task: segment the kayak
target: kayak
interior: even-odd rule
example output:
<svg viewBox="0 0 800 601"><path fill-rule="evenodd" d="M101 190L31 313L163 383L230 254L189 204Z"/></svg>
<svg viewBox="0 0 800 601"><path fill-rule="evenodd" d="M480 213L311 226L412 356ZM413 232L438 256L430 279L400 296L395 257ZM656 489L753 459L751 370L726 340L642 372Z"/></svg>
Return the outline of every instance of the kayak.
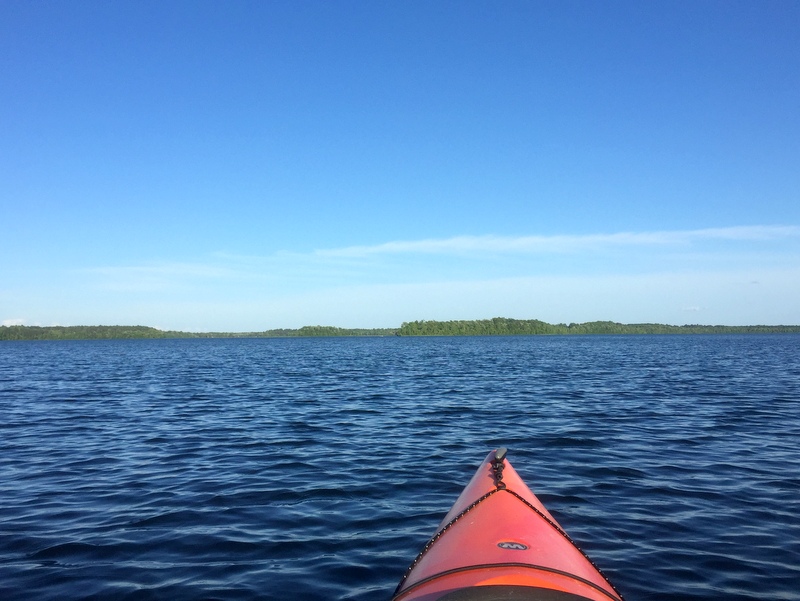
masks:
<svg viewBox="0 0 800 601"><path fill-rule="evenodd" d="M506 448L501 448L488 455L429 541L409 567L395 590L393 601L623 601L620 594L593 563L575 544L506 460Z"/></svg>

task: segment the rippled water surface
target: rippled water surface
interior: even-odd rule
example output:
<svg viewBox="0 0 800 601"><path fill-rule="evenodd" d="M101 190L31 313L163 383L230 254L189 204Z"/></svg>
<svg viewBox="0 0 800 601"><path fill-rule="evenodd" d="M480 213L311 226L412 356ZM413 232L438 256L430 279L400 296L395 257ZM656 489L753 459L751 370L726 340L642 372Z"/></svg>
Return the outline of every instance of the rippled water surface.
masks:
<svg viewBox="0 0 800 601"><path fill-rule="evenodd" d="M510 461L556 517L628 599L800 599L800 336L737 336L273 339L31 342L0 342L0 599L385 600L487 452L498 445L508 446Z"/></svg>

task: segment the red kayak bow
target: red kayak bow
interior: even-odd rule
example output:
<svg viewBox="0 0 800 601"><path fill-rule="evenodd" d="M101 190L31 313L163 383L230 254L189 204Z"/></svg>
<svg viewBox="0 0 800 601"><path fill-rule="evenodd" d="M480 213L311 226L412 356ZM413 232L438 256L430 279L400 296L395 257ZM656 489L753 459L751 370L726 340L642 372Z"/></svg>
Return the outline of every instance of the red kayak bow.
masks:
<svg viewBox="0 0 800 601"><path fill-rule="evenodd" d="M506 460L506 449L502 448L489 454L432 537L408 569L396 590L392 601L622 601L621 596L583 552L579 549Z"/></svg>

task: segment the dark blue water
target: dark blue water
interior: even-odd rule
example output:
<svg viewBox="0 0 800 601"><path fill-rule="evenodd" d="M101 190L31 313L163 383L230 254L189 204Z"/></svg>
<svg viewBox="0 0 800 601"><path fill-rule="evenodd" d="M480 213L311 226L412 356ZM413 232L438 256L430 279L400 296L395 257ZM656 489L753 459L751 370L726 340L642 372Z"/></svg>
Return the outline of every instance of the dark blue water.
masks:
<svg viewBox="0 0 800 601"><path fill-rule="evenodd" d="M487 452L498 444L510 447L509 459L550 510L628 599L800 599L800 336L561 337L194 340L0 343L0 599L78 599L385 600Z"/></svg>

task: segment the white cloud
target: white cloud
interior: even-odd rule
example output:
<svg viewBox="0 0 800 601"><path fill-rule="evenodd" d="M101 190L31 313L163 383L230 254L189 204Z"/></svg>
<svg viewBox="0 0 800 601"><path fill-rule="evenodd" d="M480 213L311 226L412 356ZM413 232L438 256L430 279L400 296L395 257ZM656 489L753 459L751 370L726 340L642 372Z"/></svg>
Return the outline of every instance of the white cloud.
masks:
<svg viewBox="0 0 800 601"><path fill-rule="evenodd" d="M576 268L592 271L601 268L612 273L624 271L628 265L653 270L659 260L692 261L694 269L703 261L728 257L739 249L759 242L762 249L771 249L783 241L797 242L800 238L800 228L792 226L750 226L680 231L627 232L608 234L537 236L467 236L411 241L393 241L371 246L356 246L318 250L307 253L283 251L263 256L216 253L206 261L190 262L167 262L138 265L96 267L82 272L98 278L97 285L108 290L142 292L173 291L199 286L222 285L286 287L332 285L343 282L358 283L375 283L383 281L429 281L454 276L457 269L461 277L484 278L501 273L507 276L534 275L541 268L562 273ZM724 249L712 245L720 240L725 244ZM561 257L569 263L556 263L554 257ZM746 259L739 253L737 261Z"/></svg>
<svg viewBox="0 0 800 601"><path fill-rule="evenodd" d="M476 253L553 253L576 252L605 248L633 246L682 245L717 240L740 241L766 241L800 237L800 227L790 226L746 226L744 227L718 228L681 231L627 232L608 234L537 236L461 236L442 239L431 239L415 241L396 241L370 246L354 246L336 249L325 249L316 251L316 255L324 257L360 257L385 254L453 254Z"/></svg>
<svg viewBox="0 0 800 601"><path fill-rule="evenodd" d="M726 323L799 323L795 299L800 297L800 228L766 226L663 232L635 232L578 236L468 237L400 242L299 253L283 251L259 257L218 253L203 261L158 263L88 269L70 275L70 287L57 291L63 308L56 312L42 294L8 310L17 314L39 305L41 310L30 318L78 323L157 323L168 329L247 331L321 323L346 327L388 327L414 319L469 319L499 316L542 319L550 322L595 320Z"/></svg>
<svg viewBox="0 0 800 601"><path fill-rule="evenodd" d="M20 318L16 318L12 319L6 319L1 321L0 325L5 326L17 326L24 325L25 321L24 319Z"/></svg>
<svg viewBox="0 0 800 601"><path fill-rule="evenodd" d="M179 289L191 281L212 281L234 276L236 272L229 267L200 262L156 262L151 264L139 265L105 266L79 270L79 273L88 275L95 279L101 288L123 292L154 292Z"/></svg>

